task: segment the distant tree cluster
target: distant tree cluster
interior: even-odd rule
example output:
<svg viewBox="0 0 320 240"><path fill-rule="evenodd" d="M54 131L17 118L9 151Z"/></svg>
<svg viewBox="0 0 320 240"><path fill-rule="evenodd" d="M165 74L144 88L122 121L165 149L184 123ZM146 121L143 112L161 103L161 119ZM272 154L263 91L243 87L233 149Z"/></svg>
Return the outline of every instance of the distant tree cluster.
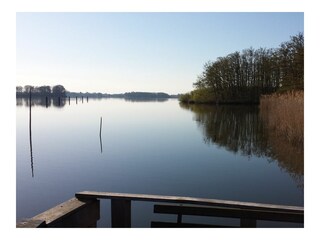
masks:
<svg viewBox="0 0 320 240"><path fill-rule="evenodd" d="M66 89L61 85L56 85L52 87L48 86L43 86L37 87L29 85L27 85L23 87L19 86L16 87L16 96L19 97L27 97L30 95L30 91L33 97L65 97L66 95Z"/></svg>
<svg viewBox="0 0 320 240"><path fill-rule="evenodd" d="M246 49L241 52L234 52L224 57L220 57L214 62L207 62L204 66L204 70L202 74L194 84L195 89L189 93L180 96L180 101L185 102L197 102L201 103L212 102L259 102L259 97L263 94L269 94L277 91L300 90L304 90L304 36L301 32L298 35L291 37L290 41L282 43L278 49L270 49L260 48L256 50L252 48Z"/></svg>
<svg viewBox="0 0 320 240"><path fill-rule="evenodd" d="M166 93L161 92L157 93L147 92L127 92L124 94L124 98L170 98L170 95Z"/></svg>

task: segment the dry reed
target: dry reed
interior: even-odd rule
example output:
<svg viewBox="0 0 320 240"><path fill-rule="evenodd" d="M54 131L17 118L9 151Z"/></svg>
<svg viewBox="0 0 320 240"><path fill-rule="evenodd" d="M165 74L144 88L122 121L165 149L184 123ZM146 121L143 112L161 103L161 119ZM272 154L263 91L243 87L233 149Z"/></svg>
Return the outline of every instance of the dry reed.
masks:
<svg viewBox="0 0 320 240"><path fill-rule="evenodd" d="M275 94L262 96L260 100L260 112L262 119L265 123L268 130L276 132L277 135L285 137L291 144L302 147L303 149L304 137L304 91L292 91L287 93L279 94Z"/></svg>

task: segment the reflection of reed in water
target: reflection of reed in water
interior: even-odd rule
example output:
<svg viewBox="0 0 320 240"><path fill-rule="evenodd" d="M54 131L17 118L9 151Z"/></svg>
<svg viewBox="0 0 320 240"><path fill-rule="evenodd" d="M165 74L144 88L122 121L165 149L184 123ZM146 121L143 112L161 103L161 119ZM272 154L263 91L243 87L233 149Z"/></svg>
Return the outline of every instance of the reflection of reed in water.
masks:
<svg viewBox="0 0 320 240"><path fill-rule="evenodd" d="M30 148L31 164L32 177L34 177L33 159L32 143L32 134L31 119L31 106L32 108L31 99L32 99L31 96L31 88L30 90L29 105L29 134Z"/></svg>
<svg viewBox="0 0 320 240"><path fill-rule="evenodd" d="M278 160L277 162L279 167L289 173L296 183L299 188L303 189L304 183L304 153L303 146L299 147L291 143L283 137L279 136L275 130L265 129L267 137L270 150L270 157Z"/></svg>
<svg viewBox="0 0 320 240"><path fill-rule="evenodd" d="M304 179L303 180L304 171L304 95L303 91L297 91L293 92L288 92L284 94L275 94L262 97L260 105L260 116L265 128L266 134L269 140L269 144L272 150L273 157L277 159L282 159L278 163L280 167L286 169L298 183L298 185L303 189Z"/></svg>

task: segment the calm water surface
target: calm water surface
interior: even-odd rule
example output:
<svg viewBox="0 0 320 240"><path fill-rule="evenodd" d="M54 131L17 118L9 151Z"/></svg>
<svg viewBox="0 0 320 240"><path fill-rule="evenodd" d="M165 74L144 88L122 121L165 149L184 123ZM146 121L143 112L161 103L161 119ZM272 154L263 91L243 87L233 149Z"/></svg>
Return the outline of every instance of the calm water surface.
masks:
<svg viewBox="0 0 320 240"><path fill-rule="evenodd" d="M17 220L31 217L73 197L75 192L83 190L184 196L303 206L303 151L292 148L265 129L257 106L184 106L174 99L164 101L127 101L123 99L97 99L81 100L62 101L61 105L55 100L46 108L45 101L34 100L31 109L31 126L29 119L30 110L28 100L17 99L17 134L16 138L17 184L16 188ZM152 213L152 204L133 203L132 225L136 227L150 227L150 220L165 219ZM110 201L102 201L100 227L110 227ZM99 136L100 117L102 117L101 140ZM264 221L257 225L264 226Z"/></svg>

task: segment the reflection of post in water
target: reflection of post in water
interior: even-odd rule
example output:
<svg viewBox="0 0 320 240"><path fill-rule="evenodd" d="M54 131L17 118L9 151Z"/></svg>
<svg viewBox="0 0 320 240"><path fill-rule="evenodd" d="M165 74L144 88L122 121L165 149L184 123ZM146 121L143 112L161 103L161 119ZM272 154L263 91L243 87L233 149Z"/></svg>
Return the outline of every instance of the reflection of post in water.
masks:
<svg viewBox="0 0 320 240"><path fill-rule="evenodd" d="M77 95L76 97L76 105L77 103Z"/></svg>
<svg viewBox="0 0 320 240"><path fill-rule="evenodd" d="M99 133L100 140L100 144L101 154L102 152L102 140L101 136L102 122L102 116L100 119L100 135Z"/></svg>
<svg viewBox="0 0 320 240"><path fill-rule="evenodd" d="M70 95L68 98L69 106L70 104Z"/></svg>
<svg viewBox="0 0 320 240"><path fill-rule="evenodd" d="M29 132L30 148L31 164L32 177L34 177L33 161L32 143L32 137L31 122L31 90L30 88L29 103Z"/></svg>

